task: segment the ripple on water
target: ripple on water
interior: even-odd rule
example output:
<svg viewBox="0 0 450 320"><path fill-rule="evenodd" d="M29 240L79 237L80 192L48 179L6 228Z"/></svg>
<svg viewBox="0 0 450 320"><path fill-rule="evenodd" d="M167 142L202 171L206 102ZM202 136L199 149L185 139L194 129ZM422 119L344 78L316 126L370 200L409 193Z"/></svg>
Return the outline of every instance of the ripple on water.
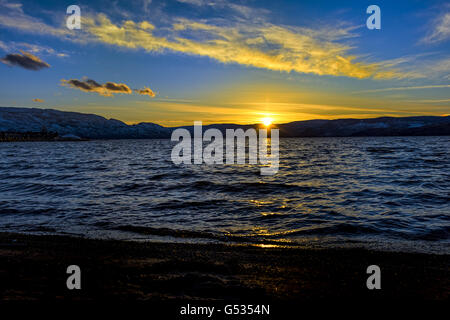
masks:
<svg viewBox="0 0 450 320"><path fill-rule="evenodd" d="M93 141L74 143L3 143L0 149L0 230L9 231L61 233L102 236L116 235L121 239L139 234L145 237L162 237L188 239L208 239L212 241L256 242L274 242L292 245L316 242L323 246L358 242L369 245L378 243L394 248L401 243L411 243L408 249L423 248L440 253L450 253L450 158L450 139L446 137L375 137L369 138L297 138L281 139L280 152L280 172L274 176L261 176L256 165L176 166L170 162L172 143L168 140Z"/></svg>

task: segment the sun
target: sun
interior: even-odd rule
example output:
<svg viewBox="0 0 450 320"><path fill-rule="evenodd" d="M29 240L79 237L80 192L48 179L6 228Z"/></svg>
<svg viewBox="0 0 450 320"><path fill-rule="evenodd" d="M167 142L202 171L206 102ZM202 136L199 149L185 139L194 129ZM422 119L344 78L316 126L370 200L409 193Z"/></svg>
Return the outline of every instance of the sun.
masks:
<svg viewBox="0 0 450 320"><path fill-rule="evenodd" d="M273 120L272 118L267 117L262 119L262 123L267 127L268 127L272 124Z"/></svg>

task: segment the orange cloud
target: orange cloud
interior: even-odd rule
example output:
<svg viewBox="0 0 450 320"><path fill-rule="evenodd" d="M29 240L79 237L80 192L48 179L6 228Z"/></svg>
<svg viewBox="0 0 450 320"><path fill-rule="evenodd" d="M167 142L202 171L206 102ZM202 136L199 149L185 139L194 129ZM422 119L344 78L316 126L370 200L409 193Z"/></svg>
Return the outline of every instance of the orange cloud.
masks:
<svg viewBox="0 0 450 320"><path fill-rule="evenodd" d="M147 87L142 88L144 89L136 89L133 91L140 95L147 95L151 97L155 97L155 93L149 88Z"/></svg>
<svg viewBox="0 0 450 320"><path fill-rule="evenodd" d="M95 81L91 79L83 80L72 79L68 80L61 80L62 85L69 87L78 89L85 92L94 92L99 94L103 96L112 97L116 93L127 94L131 94L132 90L125 84L117 84L113 82L107 82L104 84L100 84Z"/></svg>
<svg viewBox="0 0 450 320"><path fill-rule="evenodd" d="M39 58L27 52L21 50L22 55L18 53L16 54L8 54L4 57L0 59L0 62L12 66L19 66L25 69L32 70L36 71L44 68L48 68L51 66Z"/></svg>
<svg viewBox="0 0 450 320"><path fill-rule="evenodd" d="M125 21L121 24L114 24L105 14L100 14L95 17L86 17L83 21L84 28L91 40L118 46L135 49L142 48L151 52L162 52L166 50L188 54L209 57L224 63L232 63L278 71L308 73L323 75L345 76L357 78L399 78L404 76L400 72L381 63L375 63L357 62L358 57L348 53L352 48L338 41L355 36L350 33L351 28L324 29L316 30L306 28L277 26L269 23L253 24L239 24L224 26L196 22L188 19L180 19L169 29L157 30L155 26L146 21L138 23L131 20ZM164 36L155 36L156 31Z"/></svg>
<svg viewBox="0 0 450 320"><path fill-rule="evenodd" d="M70 79L68 80L62 79L61 82L62 85L68 87L78 89L85 92L93 92L97 93L102 96L112 97L116 94L132 94L134 90L134 92L141 95L147 95L151 97L155 97L155 93L149 88L145 87L142 89L136 89L132 90L128 85L121 83L108 82L101 84L91 79L82 80L74 79Z"/></svg>

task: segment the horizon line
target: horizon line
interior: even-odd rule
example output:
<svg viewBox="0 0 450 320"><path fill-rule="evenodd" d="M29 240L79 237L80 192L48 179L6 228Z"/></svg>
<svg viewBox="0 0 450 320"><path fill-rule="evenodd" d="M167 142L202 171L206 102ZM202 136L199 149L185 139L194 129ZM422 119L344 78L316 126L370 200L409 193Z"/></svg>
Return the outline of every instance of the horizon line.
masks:
<svg viewBox="0 0 450 320"><path fill-rule="evenodd" d="M25 109L32 109L49 110L61 112L74 113L89 115L93 115L101 117L107 120L112 120L119 121L123 123L128 126L143 124L148 123L155 124L164 128L172 128L189 127L194 126L194 124L190 125L169 126L165 126L160 124L156 122L152 122L144 121L132 123L128 123L122 120L114 118L108 118L99 114L74 111L68 111L51 108L32 107L25 106L15 107L0 106L0 108ZM312 119L302 120L296 120L288 122L280 123L272 123L271 126L276 125L283 125L292 123L296 122L317 121L326 121L349 120L366 120L384 118L404 118L427 117L450 117L450 114L436 115L428 115L424 114L422 115L406 116L384 115L378 116L371 118L347 118L325 119L316 118ZM228 122L218 123L201 124L205 126L218 125L230 125L247 126L262 125L262 123L253 123L243 124ZM192 120L192 124L196 121L204 121L200 120Z"/></svg>

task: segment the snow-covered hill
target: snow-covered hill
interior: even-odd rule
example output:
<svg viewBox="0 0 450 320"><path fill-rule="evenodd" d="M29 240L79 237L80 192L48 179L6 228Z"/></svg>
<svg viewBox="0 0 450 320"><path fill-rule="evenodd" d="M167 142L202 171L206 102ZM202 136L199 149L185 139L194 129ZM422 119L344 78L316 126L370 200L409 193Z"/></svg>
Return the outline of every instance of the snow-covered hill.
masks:
<svg viewBox="0 0 450 320"><path fill-rule="evenodd" d="M93 139L148 138L165 138L170 137L171 129L167 128L151 123L142 123L135 125L128 125L118 120L105 118L97 115L72 112L66 112L50 109L25 108L0 107L0 131L6 131L21 132L32 131L37 132L45 128L49 131L57 132L61 136L70 134L84 138Z"/></svg>
<svg viewBox="0 0 450 320"><path fill-rule="evenodd" d="M39 132L44 128L49 131L57 132L59 136L72 135L89 139L121 139L144 138L170 138L173 128L168 128L152 123L141 123L133 125L128 125L118 120L105 118L97 115L72 112L66 112L50 109L26 108L0 107L0 132L24 132L28 131ZM280 137L320 137L343 136L383 136L416 135L450 135L450 116L443 117L429 116L421 116L419 117L384 117L368 119L309 120L305 121L299 121L277 125L280 130ZM239 128L248 129L254 125L218 124L203 126L204 130L211 128L217 128L223 132L228 128L234 129ZM192 125L183 128L193 131Z"/></svg>

